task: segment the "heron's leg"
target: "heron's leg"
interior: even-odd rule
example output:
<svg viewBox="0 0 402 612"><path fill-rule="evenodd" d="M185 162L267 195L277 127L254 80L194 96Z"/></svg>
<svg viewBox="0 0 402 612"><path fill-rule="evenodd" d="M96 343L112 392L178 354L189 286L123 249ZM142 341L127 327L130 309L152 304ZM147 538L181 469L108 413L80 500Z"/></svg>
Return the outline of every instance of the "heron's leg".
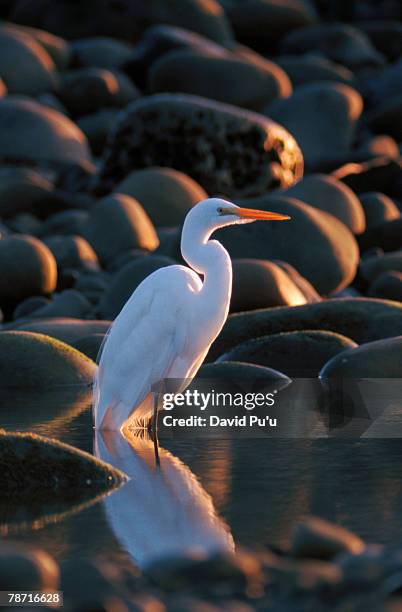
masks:
<svg viewBox="0 0 402 612"><path fill-rule="evenodd" d="M160 466L159 450L158 431L158 415L159 393L154 391L153 400L153 406L152 429L152 437L154 446L155 456L155 461L157 466Z"/></svg>

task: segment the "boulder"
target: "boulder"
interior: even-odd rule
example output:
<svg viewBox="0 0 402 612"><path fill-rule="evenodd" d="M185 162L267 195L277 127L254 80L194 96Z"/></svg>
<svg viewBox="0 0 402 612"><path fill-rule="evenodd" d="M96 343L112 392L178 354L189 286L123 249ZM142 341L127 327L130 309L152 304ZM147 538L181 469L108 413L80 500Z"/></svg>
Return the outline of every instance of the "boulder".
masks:
<svg viewBox="0 0 402 612"><path fill-rule="evenodd" d="M366 219L367 229L371 229L382 223L382 222L395 220L400 218L401 216L399 209L393 200L384 194L377 192L368 192L360 195L360 201L363 207Z"/></svg>
<svg viewBox="0 0 402 612"><path fill-rule="evenodd" d="M350 349L337 356L333 357L323 368L320 373L320 377L324 380L351 378L351 379L380 378L402 378L402 335L394 337L387 338L363 344L359 347Z"/></svg>
<svg viewBox="0 0 402 612"><path fill-rule="evenodd" d="M345 67L319 55L308 54L302 55L283 55L275 58L276 63L284 70L289 77L294 88L305 84L323 81L329 81L338 82L349 85L355 86L355 78L353 72Z"/></svg>
<svg viewBox="0 0 402 612"><path fill-rule="evenodd" d="M365 233L358 237L359 244L362 251L366 251L373 248L379 248L387 252L398 250L402 248L402 218L398 218L393 220L384 221L373 227L368 229Z"/></svg>
<svg viewBox="0 0 402 612"><path fill-rule="evenodd" d="M128 42L107 37L97 36L99 37L84 38L72 41L71 45L72 57L72 62L76 65L82 67L89 67L109 69L118 69L131 57L134 47Z"/></svg>
<svg viewBox="0 0 402 612"><path fill-rule="evenodd" d="M402 302L402 272L389 271L391 272L384 272L377 277L370 286L368 294L373 297L377 297Z"/></svg>
<svg viewBox="0 0 402 612"><path fill-rule="evenodd" d="M34 212L41 202L52 196L53 184L38 171L27 167L19 166L5 166L0 166L0 217L4 218L13 217L20 212Z"/></svg>
<svg viewBox="0 0 402 612"><path fill-rule="evenodd" d="M98 333L94 333L79 339L79 340L74 343L73 347L77 350L84 354L96 363L99 359L100 355L100 351L105 338L106 334Z"/></svg>
<svg viewBox="0 0 402 612"><path fill-rule="evenodd" d="M0 22L0 26L5 27L7 30L16 32L18 34L24 34L30 38L35 40L47 53L50 56L58 70L65 70L69 65L71 58L71 49L69 43L62 38L54 35L46 31L26 26L18 25L9 21Z"/></svg>
<svg viewBox="0 0 402 612"><path fill-rule="evenodd" d="M374 108L367 116L367 121L369 126L374 133L386 134L390 135L398 141L402 141L402 122L401 118L402 108L402 92L397 95L385 98L385 101Z"/></svg>
<svg viewBox="0 0 402 612"><path fill-rule="evenodd" d="M359 277L370 284L379 276L384 272L389 272L393 271L402 272L402 250L399 251L387 253L381 256L368 256L361 261L359 271Z"/></svg>
<svg viewBox="0 0 402 612"><path fill-rule="evenodd" d="M95 252L89 243L85 239L80 236L70 235L72 236L52 236L44 238L44 242L53 254L59 268L70 268L94 271L99 270L99 263Z"/></svg>
<svg viewBox="0 0 402 612"><path fill-rule="evenodd" d="M0 546L0 588L5 591L18 592L29 590L44 592L48 592L57 591L59 584L60 572L58 564L53 557L43 550L17 542L3 540ZM4 438L4 432L0 439ZM0 448L2 444L0 440Z"/></svg>
<svg viewBox="0 0 402 612"><path fill-rule="evenodd" d="M92 309L91 303L79 292L73 289L67 289L55 295L53 300L49 303L35 310L30 314L29 318L39 318L44 319L66 317L79 319L83 319L89 317Z"/></svg>
<svg viewBox="0 0 402 612"><path fill-rule="evenodd" d="M110 327L111 321L91 320L82 320L73 318L63 317L61 318L40 319L28 321L17 321L12 324L14 330L19 331L26 331L38 334L43 334L67 344L73 344L80 339L93 333L106 333Z"/></svg>
<svg viewBox="0 0 402 612"><path fill-rule="evenodd" d="M78 118L77 123L78 127L82 130L88 140L92 153L96 156L101 156L107 141L108 136L112 129L118 115L120 111L115 108L105 108Z"/></svg>

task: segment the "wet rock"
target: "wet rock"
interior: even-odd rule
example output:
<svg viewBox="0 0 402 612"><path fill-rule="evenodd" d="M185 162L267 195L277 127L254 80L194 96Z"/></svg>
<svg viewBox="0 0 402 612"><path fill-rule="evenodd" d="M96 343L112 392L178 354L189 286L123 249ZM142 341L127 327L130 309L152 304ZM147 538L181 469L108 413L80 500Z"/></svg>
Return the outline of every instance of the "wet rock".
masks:
<svg viewBox="0 0 402 612"><path fill-rule="evenodd" d="M105 0L88 0L78 13L75 5L68 0L61 0L55 3L50 0L29 0L24 2L18 2L11 13L10 17L12 21L42 28L68 39L98 36L109 36L130 41L137 41L145 28L155 23L164 23L190 29L219 42L230 43L232 38L230 29L221 6L214 0L210 0L206 3L198 0L189 0L185 4L180 0L172 0L167 7L164 1L154 0L144 3L134 3L124 0L116 4Z"/></svg>
<svg viewBox="0 0 402 612"><path fill-rule="evenodd" d="M145 249L151 251L156 249L159 243L153 224L139 202L130 196L119 194L114 194L99 201L92 209L84 231L88 241L94 249L101 263L106 264L125 251L135 248Z"/></svg>
<svg viewBox="0 0 402 612"><path fill-rule="evenodd" d="M358 198L352 190L340 181L331 176L316 174L310 174L284 192L285 195L296 198L312 206L325 211L335 216L347 226L353 233L358 234L364 231L365 227L365 217L363 208Z"/></svg>
<svg viewBox="0 0 402 612"><path fill-rule="evenodd" d="M319 24L301 28L289 33L282 41L281 48L284 53L291 53L300 54L312 51L320 53L328 58L353 70L359 70L363 68L381 66L384 62L383 56L375 49L366 35L355 27L340 23L329 23L325 24Z"/></svg>
<svg viewBox="0 0 402 612"><path fill-rule="evenodd" d="M187 213L194 205L208 197L204 189L188 176L176 170L169 168L155 167L137 171L131 173L120 183L115 188L116 192L131 196L139 201L156 227L181 225Z"/></svg>
<svg viewBox="0 0 402 612"><path fill-rule="evenodd" d="M0 362L0 377L2 386L27 388L34 387L51 387L70 384L90 384L95 372L95 366L93 362L77 351L65 344L42 334L19 331L0 331L0 338L1 353Z"/></svg>
<svg viewBox="0 0 402 612"><path fill-rule="evenodd" d="M322 82L309 84L298 87L289 98L275 101L264 110L265 114L285 127L295 138L302 151L306 165L312 168L322 163L323 159L328 160L341 153L345 154L349 151L355 137L356 125L363 108L362 98L358 92L349 86L341 83Z"/></svg>
<svg viewBox="0 0 402 612"><path fill-rule="evenodd" d="M362 251L366 251L375 247L379 248L387 252L397 250L402 247L402 218L392 220L383 222L368 230L362 235L358 237L359 243Z"/></svg>
<svg viewBox="0 0 402 612"><path fill-rule="evenodd" d="M375 109L368 114L367 121L370 128L376 133L381 133L389 134L398 141L402 140L402 122L401 118L402 106L402 93L385 99L383 103L378 105Z"/></svg>
<svg viewBox="0 0 402 612"><path fill-rule="evenodd" d="M402 251L393 252L387 253L379 257L375 256L366 257L361 261L359 271L359 276L365 281L371 284L378 277L383 273L393 271L402 272Z"/></svg>
<svg viewBox="0 0 402 612"><path fill-rule="evenodd" d="M363 207L366 219L367 229L373 228L385 221L389 221L401 218L401 214L397 206L394 201L383 193L375 192L368 192L360 195L360 201Z"/></svg>
<svg viewBox="0 0 402 612"><path fill-rule="evenodd" d="M356 343L344 336L331 332L312 330L314 331L295 331L259 337L238 345L220 357L218 361L237 361L256 364L275 369L284 373L291 378L312 378L318 376L321 369L329 359L348 348L357 347Z"/></svg>
<svg viewBox="0 0 402 612"><path fill-rule="evenodd" d="M108 136L116 120L117 115L120 111L117 109L106 108L91 114L86 115L78 119L77 122L78 127L82 130L89 142L92 152L95 156L99 156L102 154L107 141Z"/></svg>
<svg viewBox="0 0 402 612"><path fill-rule="evenodd" d="M334 176L349 186L354 191L358 194L373 191L378 191L397 198L401 197L402 193L401 166L401 160L394 160L387 158L381 157L359 164L347 164L332 173Z"/></svg>
<svg viewBox="0 0 402 612"><path fill-rule="evenodd" d="M19 166L0 166L0 216L5 219L14 216L19 212L33 212L42 200L46 198L52 193L53 187L52 183L39 172L33 169Z"/></svg>
<svg viewBox="0 0 402 612"><path fill-rule="evenodd" d="M279 98L287 97L291 92L292 88L288 77L284 71L274 63L262 58L258 61L253 62L241 57L237 57L228 52L224 55L188 50L179 50L162 55L161 59L153 63L149 73L148 85L150 93L167 92L178 92L201 96L221 102L253 110L261 111L266 105Z"/></svg>
<svg viewBox="0 0 402 612"><path fill-rule="evenodd" d="M0 589L6 591L24 591L28 590L50 592L58 589L59 583L59 567L55 559L43 550L22 544L18 542L3 541L0 546ZM0 441L0 450L2 446L2 442ZM4 437L2 433L0 440Z"/></svg>
<svg viewBox="0 0 402 612"><path fill-rule="evenodd" d="M10 31L14 31L18 33L23 34L33 39L42 46L53 61L58 70L64 70L68 67L71 57L71 51L69 43L62 38L56 36L46 31L16 24L9 22L0 22L1 26L5 27Z"/></svg>
<svg viewBox="0 0 402 612"><path fill-rule="evenodd" d="M46 295L52 293L56 287L57 277L57 269L56 262L50 250L41 241L31 236L16 235L7 236L0 241L0 304L14 303L33 295Z"/></svg>
<svg viewBox="0 0 402 612"><path fill-rule="evenodd" d="M79 339L78 341L73 344L74 348L84 354L95 362L98 362L98 358L100 357L100 350L106 334L95 333Z"/></svg>
<svg viewBox="0 0 402 612"><path fill-rule="evenodd" d="M45 162L72 164L91 160L88 146L85 136L73 122L60 113L26 98L8 97L0 100L0 159L16 161Z"/></svg>
<svg viewBox="0 0 402 612"><path fill-rule="evenodd" d="M55 295L52 302L36 310L31 314L30 318L51 318L68 317L80 319L86 318L90 315L92 308L91 303L79 292L73 289L69 289Z"/></svg>
<svg viewBox="0 0 402 612"><path fill-rule="evenodd" d="M343 66L318 55L309 54L303 55L284 55L275 58L276 63L286 72L290 79L294 88L304 84L322 81L331 81L338 82L353 86L355 85L355 78L353 72Z"/></svg>
<svg viewBox="0 0 402 612"><path fill-rule="evenodd" d="M52 252L59 268L70 268L97 271L99 268L99 263L95 252L87 241L83 237L71 235L73 236L53 236L44 239L44 242Z"/></svg>
<svg viewBox="0 0 402 612"><path fill-rule="evenodd" d="M244 3L234 3L228 6L227 13L235 33L237 40L261 51L268 52L274 50L278 42L289 32L316 22L316 16L312 8L303 1L295 0L289 0L281 3L276 0L251 0Z"/></svg>
<svg viewBox="0 0 402 612"><path fill-rule="evenodd" d="M99 311L102 318L113 320L117 316L124 305L138 285L149 275L160 268L175 264L175 261L167 257L150 255L138 259L124 266L121 270L115 277L101 299L99 307Z"/></svg>
<svg viewBox="0 0 402 612"><path fill-rule="evenodd" d="M402 302L402 272L394 272L385 272L379 275L370 286L368 294L373 297L377 297Z"/></svg>
<svg viewBox="0 0 402 612"><path fill-rule="evenodd" d="M209 360L215 359L235 346L250 339L281 332L303 330L320 330L336 332L350 338L359 344L370 342L378 339L402 335L402 306L396 302L392 302L384 300L359 298L346 298L344 299L330 299L317 303L294 307L280 307L251 312L234 314L229 317L220 335L211 348L209 355Z"/></svg>
<svg viewBox="0 0 402 612"><path fill-rule="evenodd" d="M100 68L82 68L63 74L58 93L62 103L73 115L83 115L95 112L105 107L123 107L136 99L139 95L137 90L124 74Z"/></svg>
<svg viewBox="0 0 402 612"><path fill-rule="evenodd" d="M96 497L122 485L127 479L122 472L84 452L66 444L30 433L7 433L3 430L0 434L0 484L3 494L7 496L11 506L14 501L15 506L28 501L34 506L39 504L43 505L47 502L53 505L57 502L75 502Z"/></svg>
<svg viewBox="0 0 402 612"><path fill-rule="evenodd" d="M18 331L28 331L49 336L64 343L72 345L81 338L89 335L93 333L106 333L111 325L111 321L89 320L82 320L64 317L62 318L56 318L35 320L22 322L15 322L12 327Z"/></svg>
<svg viewBox="0 0 402 612"><path fill-rule="evenodd" d="M402 378L402 335L398 337L394 337L367 343L355 348L350 349L331 359L323 368L320 373L320 377L324 380L351 378L355 379L364 378Z"/></svg>
<svg viewBox="0 0 402 612"><path fill-rule="evenodd" d="M26 299L19 303L15 309L13 313L13 319L16 320L22 318L28 317L37 310L41 308L50 304L51 300L41 296L34 296Z"/></svg>
<svg viewBox="0 0 402 612"><path fill-rule="evenodd" d="M56 70L53 61L44 48L32 37L24 33L0 24L0 73L6 85L9 94L35 95L54 90L57 84Z"/></svg>
<svg viewBox="0 0 402 612"><path fill-rule="evenodd" d="M76 65L82 67L91 67L109 69L113 69L121 67L131 56L134 48L129 42L101 36L92 38L85 38L73 41L71 42L72 56L72 62Z"/></svg>
<svg viewBox="0 0 402 612"><path fill-rule="evenodd" d="M190 175L209 193L243 196L263 193L276 186L286 187L302 176L302 156L293 138L281 127L262 116L227 105L194 96L174 94L162 94L144 98L130 106L115 127L115 131L106 150L98 179L93 187L99 190L110 190L132 170L146 166L169 166Z"/></svg>
<svg viewBox="0 0 402 612"><path fill-rule="evenodd" d="M305 304L307 301L304 295L284 270L274 263L269 261L254 259L234 259L232 263L233 271L233 281L230 311L237 312L259 308L288 305L288 306Z"/></svg>
<svg viewBox="0 0 402 612"><path fill-rule="evenodd" d="M86 210L65 210L67 211L62 211L49 216L46 220L43 226L43 235L52 239L56 236L83 236L85 231L85 226L88 224L89 214Z"/></svg>
<svg viewBox="0 0 402 612"><path fill-rule="evenodd" d="M290 552L295 557L328 560L333 559L342 553L347 553L360 554L364 550L365 546L362 540L356 535L338 525L333 524L316 517L311 517L309 520L297 525L293 532L292 536Z"/></svg>
<svg viewBox="0 0 402 612"><path fill-rule="evenodd" d="M290 215L291 220L281 224L267 223L257 223L223 229L216 232L216 237L228 250L232 258L280 259L291 264L305 277L310 281L319 293L326 294L346 286L354 279L358 262L358 251L356 242L349 230L335 217L292 198L271 196L245 200L241 204L248 207L279 212ZM300 247L300 236L304 236L302 241L310 246L307 250ZM320 260L320 266L315 265Z"/></svg>

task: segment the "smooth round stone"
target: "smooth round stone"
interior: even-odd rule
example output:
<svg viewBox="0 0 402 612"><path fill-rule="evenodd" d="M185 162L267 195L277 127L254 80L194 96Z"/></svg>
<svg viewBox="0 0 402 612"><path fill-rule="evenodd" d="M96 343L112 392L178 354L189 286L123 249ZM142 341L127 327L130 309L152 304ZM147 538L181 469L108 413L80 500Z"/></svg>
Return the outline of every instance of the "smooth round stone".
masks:
<svg viewBox="0 0 402 612"><path fill-rule="evenodd" d="M233 271L233 281L230 311L237 312L267 307L288 305L293 306L304 304L308 301L302 292L295 284L285 271L273 262L255 259L234 259L232 263Z"/></svg>
<svg viewBox="0 0 402 612"><path fill-rule="evenodd" d="M316 22L316 15L312 8L302 1L298 0L286 0L286 2L275 0L252 0L246 3L236 2L228 6L227 13L237 39L241 42L261 51L272 51L280 40L289 32Z"/></svg>
<svg viewBox="0 0 402 612"><path fill-rule="evenodd" d="M349 163L337 169L331 174L352 188L357 194L372 191L378 191L390 196L398 198L402 197L401 163L400 160L395 160L383 157L379 157L363 163Z"/></svg>
<svg viewBox="0 0 402 612"><path fill-rule="evenodd" d="M50 304L51 300L42 296L34 296L26 299L19 303L15 309L13 313L13 320L29 317L37 310L41 308Z"/></svg>
<svg viewBox="0 0 402 612"><path fill-rule="evenodd" d="M377 192L368 192L360 195L360 201L363 207L366 219L367 229L375 228L375 227L383 222L398 219L402 216L399 209L393 200L384 194Z"/></svg>
<svg viewBox="0 0 402 612"><path fill-rule="evenodd" d="M190 29L219 42L229 43L232 39L230 28L220 4L215 0L189 0L184 3L180 0L171 0L168 6L162 0L151 0L147 2L133 2L123 0L118 4L105 0L88 0L79 7L81 11L77 12L77 6L69 0L60 0L56 3L52 0L28 0L17 3L10 15L11 20L32 26L39 27L68 39L77 39L85 37L104 36L132 41L138 40L145 28L156 23L164 23Z"/></svg>
<svg viewBox="0 0 402 612"><path fill-rule="evenodd" d="M163 267L176 264L174 260L167 257L153 255L149 255L133 261L124 266L115 277L101 299L99 307L99 311L102 318L113 320L119 313L136 288L144 279L155 271Z"/></svg>
<svg viewBox="0 0 402 612"><path fill-rule="evenodd" d="M0 100L0 157L4 159L38 162L53 162L71 164L90 161L90 151L85 136L73 122L60 113L26 98L14 97L7 97Z"/></svg>
<svg viewBox="0 0 402 612"><path fill-rule="evenodd" d="M174 168L192 176L208 193L243 196L264 193L274 187L288 187L303 174L303 159L295 140L282 127L261 115L195 96L172 94L161 94L143 98L130 106L117 123L110 140L95 188L109 191L132 170L147 166L165 166Z"/></svg>
<svg viewBox="0 0 402 612"><path fill-rule="evenodd" d="M7 94L7 88L3 80L0 77L0 99L6 96Z"/></svg>
<svg viewBox="0 0 402 612"><path fill-rule="evenodd" d="M260 381L268 383L279 383L279 388L286 386L292 381L283 373L271 368L249 363L225 361L223 362L208 363L201 366L196 376L197 379L205 379L232 382L235 384L242 381Z"/></svg>
<svg viewBox="0 0 402 612"><path fill-rule="evenodd" d="M398 60L402 54L402 23L395 20L371 20L367 21L361 21L357 24L360 30L361 30L367 35L374 46L379 52L383 54L392 62Z"/></svg>
<svg viewBox="0 0 402 612"><path fill-rule="evenodd" d="M53 236L44 239L44 242L52 252L59 268L68 268L92 270L99 270L99 263L95 252L89 243L83 237L71 235L73 236Z"/></svg>
<svg viewBox="0 0 402 612"><path fill-rule="evenodd" d="M7 221L7 227L14 233L31 235L37 237L41 236L42 230L42 224L40 220L35 216L29 213L20 213Z"/></svg>
<svg viewBox="0 0 402 612"><path fill-rule="evenodd" d="M71 59L71 49L69 43L64 39L42 30L9 22L0 21L0 27L4 26L8 30L27 35L42 46L53 61L58 70L65 70L68 66Z"/></svg>
<svg viewBox="0 0 402 612"><path fill-rule="evenodd" d="M87 138L91 148L92 153L96 156L102 155L109 134L113 126L120 111L118 109L110 108L105 108L91 114L88 114L77 119L77 124Z"/></svg>
<svg viewBox="0 0 402 612"><path fill-rule="evenodd" d="M100 354L100 350L103 342L105 338L105 334L95 333L79 339L78 341L74 343L73 347L77 350L84 354L91 359L96 363Z"/></svg>
<svg viewBox="0 0 402 612"><path fill-rule="evenodd" d="M83 236L89 217L89 213L84 210L66 210L53 214L47 218L43 226L43 235L52 238L56 236L72 236L76 235Z"/></svg>
<svg viewBox="0 0 402 612"><path fill-rule="evenodd" d="M261 222L222 229L216 232L216 237L228 250L232 258L278 259L289 263L295 267L299 273L310 281L320 294L328 294L347 286L353 279L356 273L359 257L357 244L353 236L346 226L333 216L299 201L293 198L269 196L236 202L247 207L289 214L291 220L284 222Z"/></svg>
<svg viewBox="0 0 402 612"><path fill-rule="evenodd" d="M72 63L81 67L91 67L109 69L119 68L131 57L134 47L128 42L111 38L98 36L93 38L85 38L73 41L71 42L72 58Z"/></svg>
<svg viewBox="0 0 402 612"><path fill-rule="evenodd" d="M392 220L383 222L368 230L359 239L359 243L362 251L364 251L376 247L380 248L388 252L401 249L402 247L402 218Z"/></svg>
<svg viewBox="0 0 402 612"><path fill-rule="evenodd" d="M286 72L290 79L294 88L305 84L323 81L331 81L338 82L353 86L355 85L355 78L353 72L343 66L318 55L309 54L303 55L284 55L275 58L276 63Z"/></svg>
<svg viewBox="0 0 402 612"><path fill-rule="evenodd" d="M103 294L107 289L109 285L109 278L104 274L94 273L86 271L80 274L73 287L75 289L85 296L90 303L96 305L98 304Z"/></svg>
<svg viewBox="0 0 402 612"><path fill-rule="evenodd" d="M301 28L287 34L281 42L281 51L287 53L302 54L308 52L320 53L332 60L354 70L370 67L382 66L384 62L383 56L375 49L366 35L358 29L350 25L339 23L328 23L326 24L319 24Z"/></svg>
<svg viewBox="0 0 402 612"><path fill-rule="evenodd" d="M402 272L402 250L399 251L387 253L379 257L376 256L364 258L360 264L359 273L360 277L371 284L378 276L384 272L395 271Z"/></svg>
<svg viewBox="0 0 402 612"><path fill-rule="evenodd" d="M114 194L101 200L93 207L85 229L85 236L94 249L101 263L106 264L125 251L138 248L152 251L157 248L159 241L152 222L138 201L129 196L121 194Z"/></svg>
<svg viewBox="0 0 402 612"><path fill-rule="evenodd" d="M369 295L373 297L377 297L402 302L402 272L390 271L392 272L385 272L379 275L370 286L369 291Z"/></svg>
<svg viewBox="0 0 402 612"><path fill-rule="evenodd" d="M53 61L44 48L32 37L9 27L0 24L0 74L6 85L9 94L37 95L45 92L52 91L56 88L57 82L56 70Z"/></svg>
<svg viewBox="0 0 402 612"><path fill-rule="evenodd" d="M58 94L63 105L74 115L85 115L96 111L105 107L123 107L135 100L138 96L138 90L130 83L125 75L99 68L80 68L63 74Z"/></svg>
<svg viewBox="0 0 402 612"><path fill-rule="evenodd" d="M291 378L303 378L316 377L327 361L344 350L358 345L349 338L332 332L315 330L311 331L294 331L259 337L238 345L221 356L218 361L237 361L251 363L269 367L282 372Z"/></svg>
<svg viewBox="0 0 402 612"><path fill-rule="evenodd" d="M291 538L290 553L294 557L299 558L331 560L341 554L347 553L354 554L361 554L365 548L365 544L358 536L346 529L338 525L330 523L318 517L311 517L302 523L298 524L293 530Z"/></svg>
<svg viewBox="0 0 402 612"><path fill-rule="evenodd" d="M356 152L366 156L366 159L370 159L381 156L395 159L399 158L400 154L399 148L397 142L390 136L380 134L380 135L370 137L368 140L363 143L360 147L356 149Z"/></svg>
<svg viewBox="0 0 402 612"><path fill-rule="evenodd" d="M220 335L211 348L208 360L215 359L239 344L253 338L290 331L313 330L333 331L349 338L360 344L397 335L402 335L402 305L396 302L369 298L346 298L342 299L330 299L317 303L294 307L279 307L250 312L233 314L228 319Z"/></svg>
<svg viewBox="0 0 402 612"><path fill-rule="evenodd" d="M386 98L384 102L376 107L372 112L368 113L367 119L369 127L376 133L382 133L389 134L398 141L402 141L402 121L401 117L402 111L402 93L399 93L398 95Z"/></svg>
<svg viewBox="0 0 402 612"><path fill-rule="evenodd" d="M343 183L331 176L317 174L308 175L283 193L287 196L293 197L310 205L331 214L336 217L346 225L353 233L357 234L362 233L365 229L365 214L359 199L352 190Z"/></svg>
<svg viewBox="0 0 402 612"><path fill-rule="evenodd" d="M363 88L371 103L375 106L394 97L402 94L402 86L401 82L402 78L402 60L400 60L387 66L380 72L369 76L363 81Z"/></svg>
<svg viewBox="0 0 402 612"><path fill-rule="evenodd" d="M5 219L14 216L19 212L34 211L41 201L45 199L51 195L53 188L52 183L39 172L31 168L19 166L0 166L0 216Z"/></svg>
<svg viewBox="0 0 402 612"><path fill-rule="evenodd" d="M31 236L16 235L7 236L0 241L0 303L5 304L12 302L17 302L33 295L46 295L51 293L55 290L57 281L57 267L56 262L51 252L44 243Z"/></svg>
<svg viewBox="0 0 402 612"><path fill-rule="evenodd" d="M62 504L84 502L118 487L127 482L127 477L120 471L94 457L90 454L61 442L30 433L7 433L3 430L0 434L0 460L3 467L0 474L0 486L4 495L23 506L35 499L36 503L53 505L58 502Z"/></svg>
<svg viewBox="0 0 402 612"><path fill-rule="evenodd" d="M273 262L284 270L294 283L300 290L305 297L307 303L313 303L321 301L322 299L320 295L309 281L303 276L290 264L286 262L280 260L276 260Z"/></svg>
<svg viewBox="0 0 402 612"><path fill-rule="evenodd" d="M89 320L82 320L64 317L62 318L53 318L29 321L22 323L14 323L14 329L18 331L23 331L32 332L49 336L64 343L72 345L81 338L89 335L93 333L106 333L110 327L111 321Z"/></svg>
<svg viewBox="0 0 402 612"><path fill-rule="evenodd" d="M350 349L333 358L325 365L320 373L320 377L325 380L328 379L351 378L355 379L364 378L402 378L402 335L398 336L366 343L356 348Z"/></svg>
<svg viewBox="0 0 402 612"><path fill-rule="evenodd" d="M302 151L306 166L313 167L321 163L324 159L329 160L342 153L346 154L349 150L355 137L356 125L363 108L362 98L358 92L349 86L341 83L322 82L309 84L298 87L291 96L285 99L275 101L264 110L265 114L285 127L295 138Z"/></svg>
<svg viewBox="0 0 402 612"><path fill-rule="evenodd" d="M57 563L53 557L43 550L15 542L3 540L0 546L0 589L7 591L25 591L27 590L49 592L56 591L59 585L60 571ZM3 440L4 432L0 436L0 440ZM2 442L0 441L0 447L2 447Z"/></svg>
<svg viewBox="0 0 402 612"><path fill-rule="evenodd" d="M0 362L0 387L19 387L26 388L42 386L48 388L68 384L90 384L95 373L95 364L83 355L66 344L55 339L39 333L28 333L19 329L18 331L0 331L0 340L1 353Z"/></svg>
<svg viewBox="0 0 402 612"><path fill-rule="evenodd" d="M190 50L178 50L166 54L160 59L152 64L149 74L148 83L148 88L151 93L166 92L178 92L196 95L256 111L262 110L264 106L279 98L287 97L292 91L290 80L284 71L274 63L262 58L259 62L252 62L229 53L225 56Z"/></svg>
<svg viewBox="0 0 402 612"><path fill-rule="evenodd" d="M91 303L79 292L73 289L69 289L55 295L53 300L48 304L36 310L31 314L30 318L53 318L68 317L82 319L89 317L92 307Z"/></svg>
<svg viewBox="0 0 402 612"><path fill-rule="evenodd" d="M131 173L120 183L116 186L115 191L132 197L139 201L156 227L165 227L181 225L189 210L196 204L208 197L204 189L190 177L181 172L170 168L155 167L136 171Z"/></svg>

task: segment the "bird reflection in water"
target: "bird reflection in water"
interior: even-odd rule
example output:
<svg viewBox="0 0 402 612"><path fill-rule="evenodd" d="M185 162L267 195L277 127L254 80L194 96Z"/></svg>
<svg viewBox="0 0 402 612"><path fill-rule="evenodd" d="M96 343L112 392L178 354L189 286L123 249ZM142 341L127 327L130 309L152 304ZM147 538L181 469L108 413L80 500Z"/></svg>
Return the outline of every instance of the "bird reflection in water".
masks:
<svg viewBox="0 0 402 612"><path fill-rule="evenodd" d="M123 435L118 432L97 430L95 434L94 452L96 456L120 469L130 477L130 481L121 489L103 500L107 518L111 528L121 545L130 555L139 567L144 567L159 559L184 555L205 556L221 552L230 552L234 550L234 541L228 527L215 511L211 497L206 492L190 469L179 459L163 448L159 447L159 466L156 461L153 440L136 435L128 431Z"/></svg>

